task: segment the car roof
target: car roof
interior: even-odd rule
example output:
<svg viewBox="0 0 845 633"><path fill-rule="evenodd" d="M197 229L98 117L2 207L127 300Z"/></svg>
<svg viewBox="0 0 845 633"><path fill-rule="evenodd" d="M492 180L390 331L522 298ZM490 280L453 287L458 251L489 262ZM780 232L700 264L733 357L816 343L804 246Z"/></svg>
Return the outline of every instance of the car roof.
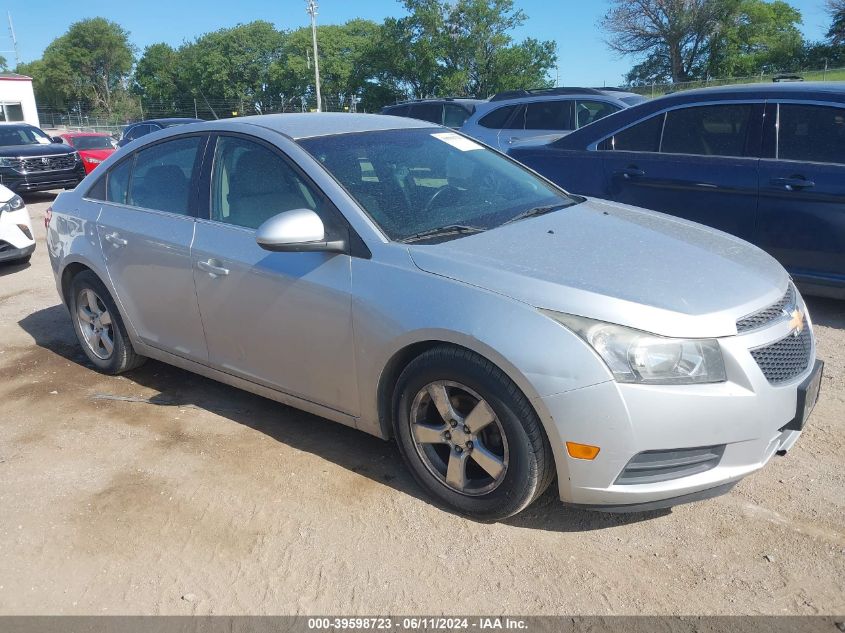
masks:
<svg viewBox="0 0 845 633"><path fill-rule="evenodd" d="M101 132L87 131L66 131L68 132L63 132L58 136L69 137L94 136L98 136L109 137L111 134Z"/></svg>
<svg viewBox="0 0 845 633"><path fill-rule="evenodd" d="M384 106L386 108L390 108L398 106L421 103L454 103L473 104L482 103L486 101L485 99L462 97L441 97L439 98L433 98L411 99L398 102Z"/></svg>
<svg viewBox="0 0 845 633"><path fill-rule="evenodd" d="M178 123L190 123L201 122L204 120L196 118L173 117L171 118L166 118L148 119L131 123L128 125L131 126L140 124L159 123L169 124Z"/></svg>
<svg viewBox="0 0 845 633"><path fill-rule="evenodd" d="M290 113L247 116L210 122L220 126L243 124L254 125L273 130L295 139L299 139L340 134L402 129L442 127L432 123L403 117L375 114L335 113Z"/></svg>
<svg viewBox="0 0 845 633"><path fill-rule="evenodd" d="M583 149L590 144L608 136L617 130L668 108L702 102L718 101L731 102L751 100L784 99L795 99L841 103L845 103L845 82L772 82L768 83L739 84L679 91L646 101L613 114L579 129L551 144L555 147L563 149ZM515 155L521 150L514 150Z"/></svg>
<svg viewBox="0 0 845 633"><path fill-rule="evenodd" d="M789 95L812 92L823 92L845 94L845 81L811 82L796 81L794 82L781 82L738 84L698 88L668 94L659 99L688 95L694 97L704 95L708 96L734 94L751 95L756 94L767 97L780 93Z"/></svg>

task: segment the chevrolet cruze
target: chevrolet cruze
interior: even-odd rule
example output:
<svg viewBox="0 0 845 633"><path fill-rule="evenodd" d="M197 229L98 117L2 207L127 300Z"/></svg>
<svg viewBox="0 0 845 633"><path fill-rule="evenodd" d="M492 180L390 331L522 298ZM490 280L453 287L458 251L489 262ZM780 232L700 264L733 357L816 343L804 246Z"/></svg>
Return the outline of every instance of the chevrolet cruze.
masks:
<svg viewBox="0 0 845 633"><path fill-rule="evenodd" d="M784 269L766 253L734 237L691 222L619 204L571 195L501 154L446 128L395 116L297 113L194 124L150 134L112 155L74 191L60 194L48 215L48 248L59 291L85 354L98 369L111 375L130 370L149 356L397 442L412 474L433 497L462 513L481 520L501 519L524 509L556 479L561 500L594 509L628 511L665 507L722 493L795 443L816 400L822 370L805 304Z"/></svg>

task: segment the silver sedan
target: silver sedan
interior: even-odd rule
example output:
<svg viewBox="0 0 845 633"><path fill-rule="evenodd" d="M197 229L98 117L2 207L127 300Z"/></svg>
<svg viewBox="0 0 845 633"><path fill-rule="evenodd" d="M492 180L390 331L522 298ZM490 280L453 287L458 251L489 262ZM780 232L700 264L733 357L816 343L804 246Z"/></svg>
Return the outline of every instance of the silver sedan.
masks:
<svg viewBox="0 0 845 633"><path fill-rule="evenodd" d="M58 196L48 216L48 246L57 286L86 355L97 368L111 375L131 370L152 357L396 442L411 472L432 497L462 513L484 521L500 519L523 510L555 480L562 501L597 509L629 511L669 506L721 493L795 443L816 400L821 372L806 306L783 268L764 252L726 234L660 214L568 194L506 157L446 128L395 117L342 114L268 115L187 125L148 135L116 152L76 189Z"/></svg>

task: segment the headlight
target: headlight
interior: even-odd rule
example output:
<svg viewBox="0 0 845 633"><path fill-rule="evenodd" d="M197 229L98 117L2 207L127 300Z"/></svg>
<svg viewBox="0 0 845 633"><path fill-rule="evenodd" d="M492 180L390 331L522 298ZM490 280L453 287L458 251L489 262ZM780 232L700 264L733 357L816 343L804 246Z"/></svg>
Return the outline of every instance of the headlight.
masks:
<svg viewBox="0 0 845 633"><path fill-rule="evenodd" d="M0 213L19 209L24 206L24 202L22 198L18 195L14 195L11 199L4 203L0 204Z"/></svg>
<svg viewBox="0 0 845 633"><path fill-rule="evenodd" d="M551 311L543 310L543 313L575 332L593 348L605 362L617 381L628 383L661 384L692 384L722 382L727 379L719 342L714 339L681 339L662 337L626 327Z"/></svg>
<svg viewBox="0 0 845 633"><path fill-rule="evenodd" d="M12 165L12 159L7 157L0 157L0 167L11 167Z"/></svg>
<svg viewBox="0 0 845 633"><path fill-rule="evenodd" d="M101 159L99 159L92 157L86 157L85 156L84 161L91 164L99 164L103 162Z"/></svg>

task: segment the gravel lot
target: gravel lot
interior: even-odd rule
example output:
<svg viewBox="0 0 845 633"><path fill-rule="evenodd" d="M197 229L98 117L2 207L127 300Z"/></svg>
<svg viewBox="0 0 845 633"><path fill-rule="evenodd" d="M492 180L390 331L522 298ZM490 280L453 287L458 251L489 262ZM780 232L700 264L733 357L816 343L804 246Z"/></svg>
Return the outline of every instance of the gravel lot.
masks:
<svg viewBox="0 0 845 633"><path fill-rule="evenodd" d="M303 614L325 612L351 614L572 614L843 614L845 605L845 302L809 300L826 372L819 403L808 428L794 449L720 498L646 515L610 515L567 509L551 491L519 517L492 526L471 522L431 505L404 470L395 447L370 436L156 362L117 379L95 374L78 349L67 312L59 303L45 250L42 216L53 196L42 194L27 198L40 243L29 267L0 267L0 614Z"/></svg>

